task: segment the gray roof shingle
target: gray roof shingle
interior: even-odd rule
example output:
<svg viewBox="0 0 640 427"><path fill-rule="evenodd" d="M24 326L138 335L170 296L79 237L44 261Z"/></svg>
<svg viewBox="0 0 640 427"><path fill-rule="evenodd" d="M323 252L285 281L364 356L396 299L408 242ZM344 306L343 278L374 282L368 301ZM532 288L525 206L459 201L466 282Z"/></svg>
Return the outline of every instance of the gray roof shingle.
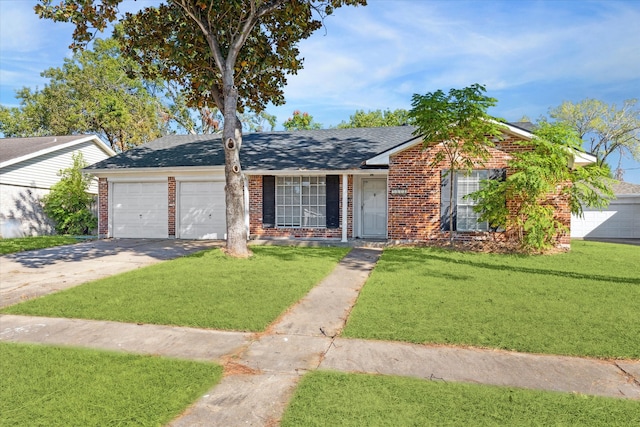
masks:
<svg viewBox="0 0 640 427"><path fill-rule="evenodd" d="M412 133L415 129L409 125L400 127L338 129L329 129L306 131L255 133L244 134L240 157L244 170L344 170L360 168L363 161L396 146L415 139ZM216 135L169 135L112 157L88 167L87 170L117 170L137 168L200 166L224 166L224 155L220 134Z"/></svg>
<svg viewBox="0 0 640 427"><path fill-rule="evenodd" d="M15 138L4 138L0 139L0 163L15 159L60 145L84 138L89 135L67 135L65 136L53 136L37 137Z"/></svg>
<svg viewBox="0 0 640 427"><path fill-rule="evenodd" d="M618 181L612 184L612 189L615 195L640 195L640 185L621 181Z"/></svg>

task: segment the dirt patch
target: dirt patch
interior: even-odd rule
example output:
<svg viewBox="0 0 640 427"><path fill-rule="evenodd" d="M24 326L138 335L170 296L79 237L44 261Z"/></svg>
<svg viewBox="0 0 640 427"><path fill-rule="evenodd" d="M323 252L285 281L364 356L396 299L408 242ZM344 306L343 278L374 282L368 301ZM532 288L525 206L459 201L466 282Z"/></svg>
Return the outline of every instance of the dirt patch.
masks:
<svg viewBox="0 0 640 427"><path fill-rule="evenodd" d="M239 375L256 375L261 373L261 371L254 369L242 364L229 360L223 363L224 376Z"/></svg>

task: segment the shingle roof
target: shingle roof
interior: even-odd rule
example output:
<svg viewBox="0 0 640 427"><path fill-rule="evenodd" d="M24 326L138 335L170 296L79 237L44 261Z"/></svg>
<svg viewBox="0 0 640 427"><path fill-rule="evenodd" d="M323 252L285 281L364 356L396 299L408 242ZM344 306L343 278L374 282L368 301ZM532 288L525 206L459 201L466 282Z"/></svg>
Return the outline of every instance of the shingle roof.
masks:
<svg viewBox="0 0 640 427"><path fill-rule="evenodd" d="M76 135L68 136L54 136L38 137L16 138L4 138L0 139L0 164L10 160L25 156L60 145L71 142L78 139L85 138L85 135Z"/></svg>
<svg viewBox="0 0 640 427"><path fill-rule="evenodd" d="M640 194L640 184L634 184L626 182L619 181L612 184L612 189L615 195L621 195Z"/></svg>
<svg viewBox="0 0 640 427"><path fill-rule="evenodd" d="M537 127L534 123L526 121L521 121L523 122L513 122L509 123L509 125L514 126L518 128L529 132L533 132L536 128Z"/></svg>
<svg viewBox="0 0 640 427"><path fill-rule="evenodd" d="M344 170L360 168L363 161L381 152L414 139L412 133L415 129L410 126L380 128L329 129L306 131L255 133L244 134L240 157L244 170ZM224 166L224 155L220 135L169 135L102 161L87 168L87 170L118 170L136 168L173 167L190 166Z"/></svg>

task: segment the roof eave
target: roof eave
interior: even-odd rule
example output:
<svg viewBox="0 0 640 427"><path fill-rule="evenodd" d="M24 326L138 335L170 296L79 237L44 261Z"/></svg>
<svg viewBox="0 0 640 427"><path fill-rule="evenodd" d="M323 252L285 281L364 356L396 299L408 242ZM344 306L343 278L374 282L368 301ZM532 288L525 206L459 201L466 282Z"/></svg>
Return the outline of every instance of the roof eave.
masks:
<svg viewBox="0 0 640 427"><path fill-rule="evenodd" d="M122 168L112 169L102 168L98 169L84 168L83 172L99 177L105 177L127 175L135 175L153 173L160 174L175 173L179 174L187 172L191 173L224 172L224 166L180 166L178 167L154 167L132 168Z"/></svg>
<svg viewBox="0 0 640 427"><path fill-rule="evenodd" d="M2 168L38 157L74 146L89 141L93 141L96 146L110 156L117 154L109 147L96 135L86 135L72 141L41 150L22 156L7 160L7 161L0 163L0 168Z"/></svg>

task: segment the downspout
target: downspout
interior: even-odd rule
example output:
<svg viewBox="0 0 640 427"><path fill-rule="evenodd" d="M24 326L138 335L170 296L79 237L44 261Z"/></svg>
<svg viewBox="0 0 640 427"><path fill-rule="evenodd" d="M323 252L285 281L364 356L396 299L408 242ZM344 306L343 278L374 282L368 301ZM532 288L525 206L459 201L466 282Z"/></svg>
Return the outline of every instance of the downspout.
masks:
<svg viewBox="0 0 640 427"><path fill-rule="evenodd" d="M347 219L348 213L348 174L342 174L342 238L341 242L347 242L348 218Z"/></svg>

